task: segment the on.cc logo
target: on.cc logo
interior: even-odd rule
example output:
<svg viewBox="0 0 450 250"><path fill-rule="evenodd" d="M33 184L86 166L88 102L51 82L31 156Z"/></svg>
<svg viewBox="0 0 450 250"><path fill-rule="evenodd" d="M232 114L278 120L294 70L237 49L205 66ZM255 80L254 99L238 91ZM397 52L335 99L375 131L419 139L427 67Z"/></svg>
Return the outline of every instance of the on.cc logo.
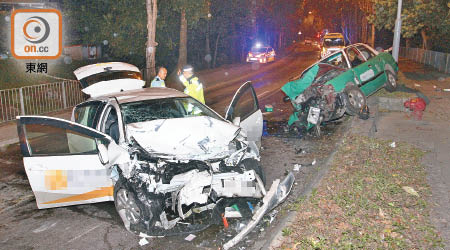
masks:
<svg viewBox="0 0 450 250"><path fill-rule="evenodd" d="M59 10L53 9L15 9L11 16L11 47L13 56L17 59L58 59L62 52L62 16Z"/></svg>
<svg viewBox="0 0 450 250"><path fill-rule="evenodd" d="M30 42L35 44L43 42L47 39L50 33L50 28L49 24L44 18L36 16L35 16L28 18L23 27L23 32L26 40Z"/></svg>

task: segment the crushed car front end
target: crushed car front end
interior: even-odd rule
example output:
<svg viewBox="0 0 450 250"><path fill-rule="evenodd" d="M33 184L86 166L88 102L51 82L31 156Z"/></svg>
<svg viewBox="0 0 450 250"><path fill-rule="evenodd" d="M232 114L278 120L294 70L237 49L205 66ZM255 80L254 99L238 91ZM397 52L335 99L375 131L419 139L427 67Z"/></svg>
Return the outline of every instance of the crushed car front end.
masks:
<svg viewBox="0 0 450 250"><path fill-rule="evenodd" d="M116 207L127 229L137 233L142 232L148 235L160 236L199 231L218 221L226 205L229 200L248 199L255 201L259 201L266 196L265 183L265 176L260 164L259 153L255 143L247 141L245 134L236 126L227 122L204 116L183 118L184 132L177 132L180 121L176 119L158 120L148 122L127 124L128 145L108 146L108 152L111 162ZM158 145L160 137L166 137L165 142Z"/></svg>

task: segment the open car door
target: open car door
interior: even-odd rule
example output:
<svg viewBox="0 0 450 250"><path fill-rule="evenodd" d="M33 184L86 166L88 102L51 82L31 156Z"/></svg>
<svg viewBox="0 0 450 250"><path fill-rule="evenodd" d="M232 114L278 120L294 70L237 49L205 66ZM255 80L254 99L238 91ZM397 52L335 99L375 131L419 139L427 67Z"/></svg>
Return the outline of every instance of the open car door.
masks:
<svg viewBox="0 0 450 250"><path fill-rule="evenodd" d="M259 147L260 145L263 128L263 118L262 113L259 107L257 96L251 82L246 82L239 88L235 94L229 107L226 113L225 118L230 121L237 125L237 124L246 132L248 141L254 141Z"/></svg>
<svg viewBox="0 0 450 250"><path fill-rule="evenodd" d="M113 200L113 185L110 176L110 170L102 162L107 157L104 149L112 142L108 136L88 127L69 121L57 118L38 116L20 116L18 120L18 131L25 169L39 209L45 208L109 201Z"/></svg>

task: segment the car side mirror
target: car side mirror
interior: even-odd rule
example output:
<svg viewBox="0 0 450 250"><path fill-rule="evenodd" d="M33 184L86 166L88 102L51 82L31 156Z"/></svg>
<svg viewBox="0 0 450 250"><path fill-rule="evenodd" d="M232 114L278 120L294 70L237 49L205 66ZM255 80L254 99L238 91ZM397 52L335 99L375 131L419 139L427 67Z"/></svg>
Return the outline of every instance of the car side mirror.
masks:
<svg viewBox="0 0 450 250"><path fill-rule="evenodd" d="M232 122L234 125L239 126L240 126L240 117L235 117Z"/></svg>
<svg viewBox="0 0 450 250"><path fill-rule="evenodd" d="M100 161L103 165L105 165L109 163L108 151L107 147L103 144L98 144L98 153Z"/></svg>
<svg viewBox="0 0 450 250"><path fill-rule="evenodd" d="M290 97L289 96L285 96L283 99L283 102L289 102L290 101Z"/></svg>

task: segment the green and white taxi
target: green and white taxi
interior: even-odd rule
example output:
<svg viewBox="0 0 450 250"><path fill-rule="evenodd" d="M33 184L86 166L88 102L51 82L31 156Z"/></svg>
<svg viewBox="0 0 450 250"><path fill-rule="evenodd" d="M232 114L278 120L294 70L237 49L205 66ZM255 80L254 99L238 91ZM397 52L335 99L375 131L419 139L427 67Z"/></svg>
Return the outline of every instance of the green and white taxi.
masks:
<svg viewBox="0 0 450 250"><path fill-rule="evenodd" d="M346 47L320 60L305 70L297 77L293 80L285 84L281 89L286 95L285 100L290 100L294 108L294 112L290 117L288 123L293 129L309 129L316 127L320 134L320 124L325 121L329 121L340 118L346 113L350 115L354 115L361 114L367 110L366 101L366 97L374 93L382 87L391 92L396 90L398 66L391 54L384 52L378 52L369 46L361 43L357 43Z"/></svg>

